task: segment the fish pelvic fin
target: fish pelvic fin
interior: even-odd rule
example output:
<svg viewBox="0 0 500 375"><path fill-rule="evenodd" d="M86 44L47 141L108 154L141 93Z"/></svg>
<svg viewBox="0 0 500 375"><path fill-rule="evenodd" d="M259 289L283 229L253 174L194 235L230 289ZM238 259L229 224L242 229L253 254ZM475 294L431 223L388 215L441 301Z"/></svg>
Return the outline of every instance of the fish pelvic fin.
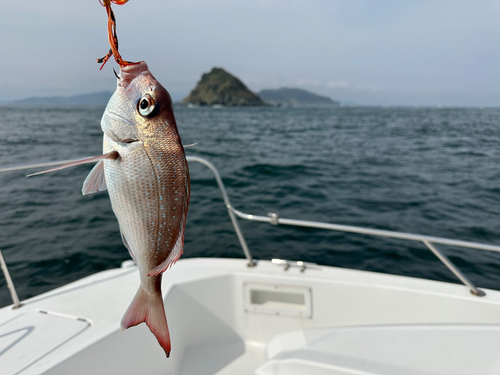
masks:
<svg viewBox="0 0 500 375"><path fill-rule="evenodd" d="M137 292L135 297L122 319L121 324L122 330L135 326L143 322L149 327L150 331L154 334L167 357L169 357L171 349L171 343L164 307L161 290L156 290L152 293L141 286Z"/></svg>

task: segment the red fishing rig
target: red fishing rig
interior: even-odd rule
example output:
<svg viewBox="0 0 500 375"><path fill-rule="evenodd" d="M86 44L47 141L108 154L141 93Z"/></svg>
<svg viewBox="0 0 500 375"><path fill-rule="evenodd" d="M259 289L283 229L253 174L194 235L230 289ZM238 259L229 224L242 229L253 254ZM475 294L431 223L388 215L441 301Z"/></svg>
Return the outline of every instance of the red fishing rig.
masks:
<svg viewBox="0 0 500 375"><path fill-rule="evenodd" d="M100 70L102 69L111 56L113 56L118 64L122 67L129 65L139 64L136 62L131 62L123 60L121 56L118 51L118 39L116 31L116 20L113 11L111 7L111 3L122 5L128 2L128 0L98 0L104 8L105 6L108 16L108 39L111 47L108 53L102 58L98 58L97 61L101 65Z"/></svg>

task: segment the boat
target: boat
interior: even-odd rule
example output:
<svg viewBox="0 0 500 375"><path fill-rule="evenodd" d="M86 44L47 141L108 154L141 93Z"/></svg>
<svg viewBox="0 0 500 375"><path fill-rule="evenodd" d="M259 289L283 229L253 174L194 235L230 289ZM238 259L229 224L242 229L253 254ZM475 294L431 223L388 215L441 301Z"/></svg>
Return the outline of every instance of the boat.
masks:
<svg viewBox="0 0 500 375"><path fill-rule="evenodd" d="M201 163L213 172L244 255L242 259L196 258L179 260L165 275L162 286L164 302L172 341L171 355L168 359L145 324L121 332L120 320L139 286L138 270L132 260L126 261L119 268L98 273L24 301L19 301L2 256L0 260L13 297L13 304L0 309L0 375L24 374L218 374L290 375L447 374L500 374L500 291L478 288L439 249L440 244L500 252L500 247L450 239L342 225L281 218L275 213L264 216L248 214L233 208L217 168L204 158L189 156L188 163ZM239 224L240 219L279 225L302 226L423 242L464 285L416 278L320 265L285 259L254 260ZM32 165L0 170L33 169Z"/></svg>

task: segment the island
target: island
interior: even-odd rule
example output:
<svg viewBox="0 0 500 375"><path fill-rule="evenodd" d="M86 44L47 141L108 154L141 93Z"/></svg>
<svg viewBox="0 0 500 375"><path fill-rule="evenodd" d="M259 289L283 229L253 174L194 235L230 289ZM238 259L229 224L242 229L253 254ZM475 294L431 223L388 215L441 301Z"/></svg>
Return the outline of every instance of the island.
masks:
<svg viewBox="0 0 500 375"><path fill-rule="evenodd" d="M186 98L185 97L181 104L189 105L212 106L265 106L266 104L260 97L248 89L243 82L223 69L215 67L208 73L203 74L197 85Z"/></svg>
<svg viewBox="0 0 500 375"><path fill-rule="evenodd" d="M280 88L282 89L268 90L261 90L258 94L263 100L272 105L279 106L283 105L288 106L339 106L340 102L334 101L328 97L318 95L301 89L293 88Z"/></svg>

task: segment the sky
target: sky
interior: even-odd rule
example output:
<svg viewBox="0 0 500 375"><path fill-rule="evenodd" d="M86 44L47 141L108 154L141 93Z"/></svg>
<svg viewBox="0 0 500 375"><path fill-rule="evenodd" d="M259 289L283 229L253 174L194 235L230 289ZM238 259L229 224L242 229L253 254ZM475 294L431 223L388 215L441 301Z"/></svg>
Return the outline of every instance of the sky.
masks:
<svg viewBox="0 0 500 375"><path fill-rule="evenodd" d="M500 106L500 1L422 0L131 0L123 6L114 5L121 56L126 60L147 62L152 73L170 92L174 100L180 100L192 90L203 73L220 66L238 77L253 91L286 87L300 88L338 100L345 104L366 105L471 106ZM114 90L116 82L112 69L117 64L112 60L100 71L95 59L108 51L106 11L97 0L28 0L18 1L0 0L0 102L35 96L72 95Z"/></svg>

